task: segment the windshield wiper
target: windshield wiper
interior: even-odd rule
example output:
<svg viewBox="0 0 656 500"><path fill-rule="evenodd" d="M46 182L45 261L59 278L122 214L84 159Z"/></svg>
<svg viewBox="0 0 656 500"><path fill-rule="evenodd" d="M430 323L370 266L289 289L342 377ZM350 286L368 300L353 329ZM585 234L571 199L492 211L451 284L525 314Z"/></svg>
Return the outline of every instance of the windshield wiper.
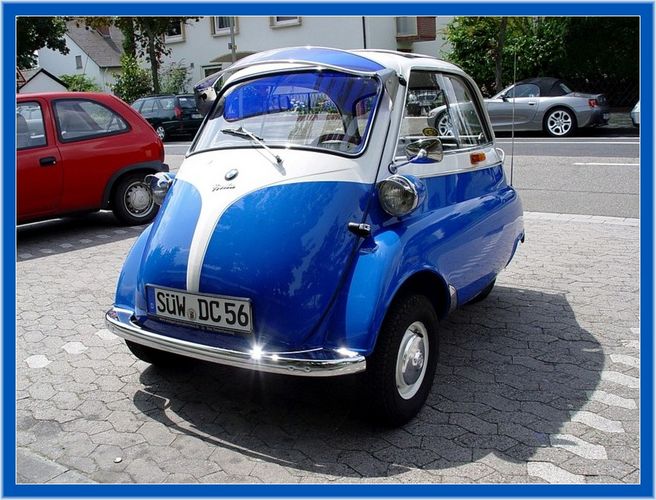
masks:
<svg viewBox="0 0 656 500"><path fill-rule="evenodd" d="M256 135L240 126L239 128L227 128L221 129L222 133L239 137L245 138L249 138L265 149L276 161L277 165L282 165L283 161L281 157L278 155L269 147L264 143L264 139L257 136Z"/></svg>

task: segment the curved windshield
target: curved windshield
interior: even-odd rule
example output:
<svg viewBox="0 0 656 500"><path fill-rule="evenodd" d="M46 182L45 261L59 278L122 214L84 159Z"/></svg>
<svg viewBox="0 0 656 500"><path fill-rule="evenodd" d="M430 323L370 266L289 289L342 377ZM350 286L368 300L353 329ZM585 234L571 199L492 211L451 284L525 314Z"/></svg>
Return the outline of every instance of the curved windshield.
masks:
<svg viewBox="0 0 656 500"><path fill-rule="evenodd" d="M207 150L249 146L260 147L296 147L328 150L351 155L362 151L366 142L380 91L380 84L376 78L365 76L350 75L333 71L314 71L286 73L259 77L230 87L221 95L214 111L203 126L192 149L192 153Z"/></svg>

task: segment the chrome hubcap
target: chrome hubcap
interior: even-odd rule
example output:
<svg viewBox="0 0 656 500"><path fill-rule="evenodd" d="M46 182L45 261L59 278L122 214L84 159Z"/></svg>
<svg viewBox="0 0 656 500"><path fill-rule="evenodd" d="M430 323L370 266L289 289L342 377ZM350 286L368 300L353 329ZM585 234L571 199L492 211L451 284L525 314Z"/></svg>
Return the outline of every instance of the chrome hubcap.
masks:
<svg viewBox="0 0 656 500"><path fill-rule="evenodd" d="M569 113L559 110L551 114L547 120L547 124L549 131L555 135L564 135L568 133L572 127L572 118Z"/></svg>
<svg viewBox="0 0 656 500"><path fill-rule="evenodd" d="M423 381L426 370L426 363L429 353L429 348L427 331L425 325L418 321L411 324L405 332L400 344L396 365L396 383L398 392L403 399L410 399L417 393Z"/></svg>
<svg viewBox="0 0 656 500"><path fill-rule="evenodd" d="M149 213L153 204L152 194L149 188L143 182L136 182L131 184L126 191L125 200L125 206L132 215L137 216L143 216Z"/></svg>
<svg viewBox="0 0 656 500"><path fill-rule="evenodd" d="M156 132L161 140L163 140L165 136L165 132L164 128L160 126L156 130Z"/></svg>
<svg viewBox="0 0 656 500"><path fill-rule="evenodd" d="M438 132L440 136L445 136L449 137L453 135L453 134L449 117L445 112L439 120L437 128L438 128Z"/></svg>

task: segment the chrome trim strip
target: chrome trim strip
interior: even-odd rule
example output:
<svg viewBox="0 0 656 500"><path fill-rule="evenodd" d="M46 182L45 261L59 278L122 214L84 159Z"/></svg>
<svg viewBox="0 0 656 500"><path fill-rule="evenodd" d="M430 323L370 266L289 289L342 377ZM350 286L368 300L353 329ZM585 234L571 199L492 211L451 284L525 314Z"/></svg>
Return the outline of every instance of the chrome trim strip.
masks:
<svg viewBox="0 0 656 500"><path fill-rule="evenodd" d="M144 329L133 321L133 312L120 308L112 308L105 314L106 327L113 333L127 340L153 348L201 360L262 372L312 377L320 377L337 376L357 373L366 370L366 360L364 356L343 348L337 350L323 349L280 353L259 351L245 352L226 349L194 343L158 334Z"/></svg>

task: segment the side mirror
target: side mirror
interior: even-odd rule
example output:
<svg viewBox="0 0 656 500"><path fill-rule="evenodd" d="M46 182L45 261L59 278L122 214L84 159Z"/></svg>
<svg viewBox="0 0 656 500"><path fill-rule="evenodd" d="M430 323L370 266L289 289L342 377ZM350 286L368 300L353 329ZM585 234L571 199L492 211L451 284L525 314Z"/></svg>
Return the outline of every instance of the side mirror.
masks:
<svg viewBox="0 0 656 500"><path fill-rule="evenodd" d="M424 138L408 144L405 148L405 153L409 162L414 163L435 162L439 162L443 160L443 149L442 142L437 138Z"/></svg>
<svg viewBox="0 0 656 500"><path fill-rule="evenodd" d="M405 152L407 159L407 161L397 164L393 163L388 166L388 170L394 175L400 167L405 166L411 163L430 163L443 161L443 151L442 142L437 138L424 138L408 144L405 148Z"/></svg>
<svg viewBox="0 0 656 500"><path fill-rule="evenodd" d="M503 94L499 97L503 100L501 101L507 102L509 99L507 94Z"/></svg>

